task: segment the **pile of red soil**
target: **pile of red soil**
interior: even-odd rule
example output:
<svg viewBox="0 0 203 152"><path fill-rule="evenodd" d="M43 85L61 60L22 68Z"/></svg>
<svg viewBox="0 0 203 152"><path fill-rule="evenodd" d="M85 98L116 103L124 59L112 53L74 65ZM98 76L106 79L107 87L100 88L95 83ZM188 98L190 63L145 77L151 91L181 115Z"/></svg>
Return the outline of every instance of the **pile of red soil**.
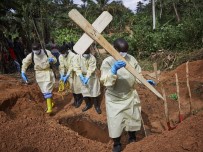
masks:
<svg viewBox="0 0 203 152"><path fill-rule="evenodd" d="M196 152L202 152L203 150L203 126L202 128L203 120L203 112L200 112L200 113L194 116L192 116L188 118L179 124L177 128L171 131L166 131L162 133L159 135L152 135L139 142L133 143L128 145L126 149L123 151L130 152L128 151L145 152L173 152L183 152L187 151Z"/></svg>
<svg viewBox="0 0 203 152"><path fill-rule="evenodd" d="M108 131L106 121L105 102L103 97L101 103L102 114L98 115L95 110L94 107L84 113L80 110L86 105L84 103L77 109L72 106L72 95L68 94L63 100L57 91L57 85L54 94L54 99L55 103L54 114L51 116L45 114L46 105L45 101L36 83L26 85L22 83L18 75L11 76L5 75L0 75L0 151L67 151L75 151L80 152L85 151L100 152L111 151L112 142L108 136ZM152 151L156 152L169 151L176 151L180 152L189 151L194 151L203 152L203 111L203 62L202 60L189 63L189 76L192 95L192 115L190 114L189 99L185 75L185 64L170 72L163 72L160 77L160 81L155 88L161 93L161 82L166 92L170 122L172 126L177 126L174 130L168 131L165 118L163 101L159 99L151 92L143 86L137 86L137 90L140 96L142 103L142 116L148 137L145 137L144 130L137 132L138 141L127 145L127 134L124 132L122 136L123 151ZM176 93L175 76L176 71L179 77L181 106L185 120L179 124L178 113L178 102L168 97L172 94Z"/></svg>

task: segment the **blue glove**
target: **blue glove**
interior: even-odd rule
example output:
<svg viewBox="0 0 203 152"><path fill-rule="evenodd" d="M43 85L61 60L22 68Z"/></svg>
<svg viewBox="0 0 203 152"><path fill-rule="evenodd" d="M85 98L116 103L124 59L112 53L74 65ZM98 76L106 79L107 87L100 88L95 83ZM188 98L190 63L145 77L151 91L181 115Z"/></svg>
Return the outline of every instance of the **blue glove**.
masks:
<svg viewBox="0 0 203 152"><path fill-rule="evenodd" d="M84 84L87 85L89 81L90 77L85 77L85 79Z"/></svg>
<svg viewBox="0 0 203 152"><path fill-rule="evenodd" d="M126 63L124 61L120 60L119 60L115 62L114 61L113 67L112 65L111 70L112 74L116 75L117 74L117 70L121 68L126 66Z"/></svg>
<svg viewBox="0 0 203 152"><path fill-rule="evenodd" d="M23 80L27 83L28 83L28 80L26 74L23 72L21 72L21 76Z"/></svg>
<svg viewBox="0 0 203 152"><path fill-rule="evenodd" d="M153 80L147 80L147 82L151 84L153 86L157 85L156 84Z"/></svg>
<svg viewBox="0 0 203 152"><path fill-rule="evenodd" d="M49 56L48 61L49 63L53 63L54 61L54 59L50 57Z"/></svg>
<svg viewBox="0 0 203 152"><path fill-rule="evenodd" d="M45 99L51 98L52 97L52 93L43 93Z"/></svg>
<svg viewBox="0 0 203 152"><path fill-rule="evenodd" d="M69 75L68 73L67 75L63 77L63 82L66 83L67 79L68 81Z"/></svg>
<svg viewBox="0 0 203 152"><path fill-rule="evenodd" d="M81 82L85 85L86 78L81 74L82 75L79 75Z"/></svg>

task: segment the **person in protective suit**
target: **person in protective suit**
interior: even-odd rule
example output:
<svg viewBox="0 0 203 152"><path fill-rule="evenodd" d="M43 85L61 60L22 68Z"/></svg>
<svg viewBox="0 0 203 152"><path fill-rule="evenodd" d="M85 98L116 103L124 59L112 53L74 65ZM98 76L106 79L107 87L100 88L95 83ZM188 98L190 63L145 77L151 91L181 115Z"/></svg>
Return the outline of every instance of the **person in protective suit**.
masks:
<svg viewBox="0 0 203 152"><path fill-rule="evenodd" d="M22 64L21 75L23 80L27 83L28 83L28 79L26 75L26 71L29 65L33 62L34 66L36 81L38 84L42 93L43 93L45 100L46 98L47 106L47 113L52 113L53 102L52 99L52 92L54 87L55 81L55 77L53 71L51 67L52 65L50 64L53 64L57 62L56 58L52 55L50 51L48 50L41 49L41 47L39 43L33 43L32 46L32 52L27 55L26 58L23 59Z"/></svg>
<svg viewBox="0 0 203 152"><path fill-rule="evenodd" d="M107 115L107 120L109 135L114 141L113 148L113 152L121 152L121 145L120 141L121 135L124 129L128 132L129 138L129 143L136 141L136 131L140 130L141 126L141 109L140 100L137 91L133 88L136 82L140 83L129 71L125 69L126 63L120 60L116 61L112 56L108 56L102 63L101 68L101 76L100 81L106 86L105 99ZM132 65L139 74L141 74L141 68L135 58L127 53L129 45L123 38L119 38L114 41L113 45L115 49L119 52L121 56L123 56L128 63Z"/></svg>
<svg viewBox="0 0 203 152"><path fill-rule="evenodd" d="M74 59L76 55L77 54L73 53L67 45L62 45L59 50L61 54L60 53L59 60L60 65L59 68L60 76L60 80L62 80L65 84L68 80L70 84L70 87L73 93L74 101L73 105L77 108L80 107L81 103L82 103L83 97L81 93L81 87L80 78L76 76L75 72L73 68L74 63Z"/></svg>
<svg viewBox="0 0 203 152"><path fill-rule="evenodd" d="M81 80L82 86L81 90L82 90L83 99L84 99L86 104L85 108L82 109L83 112L86 111L91 108L92 104L91 103L91 98L93 101L95 109L98 114L101 114L101 111L99 101L99 95L101 94L100 89L100 84L98 76L96 74L96 59L90 52L90 48L92 47L89 47L87 51L82 55L78 55L75 59L74 69L75 69L77 76L79 76L80 80Z"/></svg>

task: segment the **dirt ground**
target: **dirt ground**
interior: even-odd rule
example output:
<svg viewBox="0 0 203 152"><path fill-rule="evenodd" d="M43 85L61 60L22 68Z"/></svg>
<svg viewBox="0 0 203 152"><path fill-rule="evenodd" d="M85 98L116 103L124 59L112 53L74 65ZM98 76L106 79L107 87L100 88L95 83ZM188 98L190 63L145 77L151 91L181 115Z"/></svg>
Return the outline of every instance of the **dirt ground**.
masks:
<svg viewBox="0 0 203 152"><path fill-rule="evenodd" d="M5 152L39 152L54 151L63 152L67 151L84 152L107 152L111 151L113 142L109 139L106 120L105 101L103 95L101 98L101 104L102 114L98 115L93 107L88 111L83 113L81 109L86 105L84 103L77 109L72 106L72 94L65 95L63 100L57 90L57 83L54 93L54 100L55 102L54 113L51 117L45 113L46 105L45 101L37 85L34 81L34 77L32 73L28 73L28 77L32 80L30 85L23 84L19 74L9 75L0 75L0 151ZM186 80L186 66L184 63L172 71L161 72L159 83L154 87L161 93L161 85L165 89L167 100L169 113L170 125L175 128L169 131L167 126L166 119L164 112L164 103L145 87L141 85L136 87L141 99L142 105L142 115L146 136L143 127L141 131L137 132L137 142L129 144L127 142L127 134L125 131L122 136L122 148L124 152L181 152L203 152L203 60L189 62L189 73L190 85L192 96L192 115L190 112L189 95ZM168 97L176 93L175 73L178 74L180 90L180 105L184 119L181 123L179 122L178 101ZM144 71L143 74L147 79L151 77L148 76L149 71Z"/></svg>

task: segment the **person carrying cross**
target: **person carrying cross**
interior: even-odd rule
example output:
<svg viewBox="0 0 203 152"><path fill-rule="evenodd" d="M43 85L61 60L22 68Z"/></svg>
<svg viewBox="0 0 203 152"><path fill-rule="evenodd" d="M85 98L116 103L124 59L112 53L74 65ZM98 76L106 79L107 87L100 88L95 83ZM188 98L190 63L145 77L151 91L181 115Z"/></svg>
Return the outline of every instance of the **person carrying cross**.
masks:
<svg viewBox="0 0 203 152"><path fill-rule="evenodd" d="M139 131L141 127L141 110L140 99L137 92L134 88L135 82L141 83L129 71L125 69L126 63L120 60L116 61L112 56L110 56L103 60L101 67L101 76L100 81L106 86L105 99L107 116L107 120L109 135L114 141L113 148L113 152L121 152L121 145L120 138L124 128L128 132L129 138L129 143L136 141L136 131ZM119 38L114 41L113 45L115 49L119 52L121 56L123 56L128 63L132 65L139 74L141 74L141 68L136 59L132 56L127 53L129 45L123 38Z"/></svg>
<svg viewBox="0 0 203 152"><path fill-rule="evenodd" d="M41 48L40 43L33 43L32 46L32 52L26 56L27 57L23 59L22 63L21 76L23 80L27 83L28 83L28 79L26 75L26 71L29 65L32 63L34 64L34 67L36 80L40 88L41 92L42 92L47 103L47 113L52 113L53 102L52 99L52 93L54 86L55 82L55 78L54 73L51 67L53 66L51 65L57 62L57 61L55 57L53 56L49 50L45 50Z"/></svg>

